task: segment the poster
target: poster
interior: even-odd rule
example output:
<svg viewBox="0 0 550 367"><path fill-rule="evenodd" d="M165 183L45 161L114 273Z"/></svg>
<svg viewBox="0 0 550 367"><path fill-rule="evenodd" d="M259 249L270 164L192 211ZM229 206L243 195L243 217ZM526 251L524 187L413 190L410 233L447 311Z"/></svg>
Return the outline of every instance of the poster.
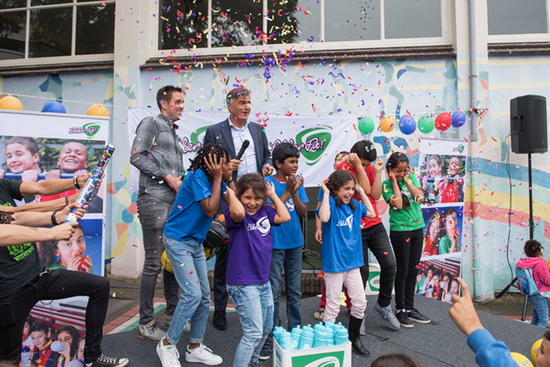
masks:
<svg viewBox="0 0 550 367"><path fill-rule="evenodd" d="M90 172L94 169L103 150L108 141L109 127L109 119L101 117L19 111L0 111L0 177L32 181L56 178L69 178ZM37 303L28 318L23 333L23 342L24 352L33 351L35 347L31 333L43 333L47 340L52 340L51 349L57 353L56 357L60 360L64 358L74 366L82 366L83 360L79 362L79 349L83 348L82 338L85 334L85 313L88 297L73 297L54 301L45 300ZM104 218L103 197L106 189L102 186L97 196L91 203L88 211L79 223L74 235L67 241L48 241L37 243L38 252L43 266L51 269L64 268L74 271L83 271L104 276ZM74 194L78 191L75 189L55 195L26 197L16 205L22 205L29 202L47 201Z"/></svg>
<svg viewBox="0 0 550 367"><path fill-rule="evenodd" d="M434 140L424 139L420 145L420 152L418 174L424 192L425 202L422 206L422 211L425 223L423 248L417 284L416 293L431 298L450 303L452 294L458 294L458 283L455 279L460 276L462 256L462 232L464 217L464 182L467 152L465 143L458 141Z"/></svg>

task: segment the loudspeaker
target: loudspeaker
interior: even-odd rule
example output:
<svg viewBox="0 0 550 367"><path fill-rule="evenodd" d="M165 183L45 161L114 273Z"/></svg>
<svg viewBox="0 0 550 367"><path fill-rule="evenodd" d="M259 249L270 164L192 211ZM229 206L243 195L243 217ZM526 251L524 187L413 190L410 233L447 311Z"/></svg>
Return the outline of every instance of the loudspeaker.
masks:
<svg viewBox="0 0 550 367"><path fill-rule="evenodd" d="M510 125L512 144L512 151L515 153L543 153L547 152L547 123L546 98L542 96L532 95L527 95L514 98L510 102L510 114L511 116Z"/></svg>

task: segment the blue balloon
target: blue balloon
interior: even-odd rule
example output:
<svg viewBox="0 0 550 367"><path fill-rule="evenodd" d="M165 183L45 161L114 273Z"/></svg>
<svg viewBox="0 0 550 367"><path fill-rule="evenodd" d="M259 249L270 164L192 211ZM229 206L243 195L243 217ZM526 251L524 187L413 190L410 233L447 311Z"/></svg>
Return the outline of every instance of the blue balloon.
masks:
<svg viewBox="0 0 550 367"><path fill-rule="evenodd" d="M451 115L452 121L452 126L456 128L463 126L466 120L466 116L464 112L460 111L456 111Z"/></svg>
<svg viewBox="0 0 550 367"><path fill-rule="evenodd" d="M412 116L409 115L405 115L400 118L399 123L399 128L402 133L406 135L409 135L415 132L416 128L416 122Z"/></svg>
<svg viewBox="0 0 550 367"><path fill-rule="evenodd" d="M62 103L58 101L48 101L43 107L41 111L41 112L60 113L66 113L66 110Z"/></svg>

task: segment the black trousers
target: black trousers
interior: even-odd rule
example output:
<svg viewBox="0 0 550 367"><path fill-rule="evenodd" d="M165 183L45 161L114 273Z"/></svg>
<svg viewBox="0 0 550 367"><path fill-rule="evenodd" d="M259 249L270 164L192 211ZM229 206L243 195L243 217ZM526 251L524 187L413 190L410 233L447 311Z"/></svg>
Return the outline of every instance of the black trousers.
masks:
<svg viewBox="0 0 550 367"><path fill-rule="evenodd" d="M216 253L216 259L214 272L213 287L214 305L215 311L225 311L227 305L228 299L228 295L226 287L226 275L228 256L228 249L226 246L223 250Z"/></svg>
<svg viewBox="0 0 550 367"><path fill-rule="evenodd" d="M391 304L393 286L396 272L396 262L386 230L382 223L372 226L361 230L362 238L363 257L365 265L360 268L360 271L364 285L367 285L369 274L369 267L368 250L370 250L376 258L380 266L381 271L380 276L380 281L378 299L378 304L384 308Z"/></svg>
<svg viewBox="0 0 550 367"><path fill-rule="evenodd" d="M21 336L26 318L37 301L44 300L53 300L76 296L89 296L85 319L86 329L86 337L84 354L86 363L94 361L101 355L101 343L103 335L103 327L107 311L110 284L107 278L78 271L70 271L62 269L44 271L32 281L16 291L4 301L0 302L0 360L16 360L21 354L22 343Z"/></svg>
<svg viewBox="0 0 550 367"><path fill-rule="evenodd" d="M397 271L395 279L395 290L396 310L406 309L411 311L414 307L414 295L419 264L423 245L423 230L420 229L412 231L390 231L390 237L397 263Z"/></svg>

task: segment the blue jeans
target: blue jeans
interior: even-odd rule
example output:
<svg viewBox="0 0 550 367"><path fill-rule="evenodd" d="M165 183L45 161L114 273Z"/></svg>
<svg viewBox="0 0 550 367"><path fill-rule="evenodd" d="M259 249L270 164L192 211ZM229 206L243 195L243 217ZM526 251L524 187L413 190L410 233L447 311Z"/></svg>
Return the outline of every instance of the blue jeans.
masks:
<svg viewBox="0 0 550 367"><path fill-rule="evenodd" d="M548 321L548 299L539 294L537 294L528 297L530 303L532 307L532 317L531 324L545 329Z"/></svg>
<svg viewBox="0 0 550 367"><path fill-rule="evenodd" d="M273 323L274 327L279 325L279 300L281 293L283 268L284 268L286 292L287 298L287 305L286 309L288 321L288 328L289 332L293 327L301 325L301 315L300 311L301 289L302 257L302 246L294 249L272 249L272 260L270 270L270 283L273 295L274 308Z"/></svg>
<svg viewBox="0 0 550 367"><path fill-rule="evenodd" d="M189 341L191 343L202 343L206 328L210 304L210 290L208 281L206 261L202 244L193 239L188 239L184 241L178 241L164 235L163 239L167 254L173 265L174 272L178 283L183 291L178 302L167 336L169 342L176 345L183 334L186 322L190 319L191 331Z"/></svg>
<svg viewBox="0 0 550 367"><path fill-rule="evenodd" d="M265 340L273 327L273 299L270 284L269 282L262 285L227 285L227 289L236 307L236 310L239 315L243 330L243 335L236 349L233 366L236 367L246 367L250 365L254 366L258 364L258 357Z"/></svg>

